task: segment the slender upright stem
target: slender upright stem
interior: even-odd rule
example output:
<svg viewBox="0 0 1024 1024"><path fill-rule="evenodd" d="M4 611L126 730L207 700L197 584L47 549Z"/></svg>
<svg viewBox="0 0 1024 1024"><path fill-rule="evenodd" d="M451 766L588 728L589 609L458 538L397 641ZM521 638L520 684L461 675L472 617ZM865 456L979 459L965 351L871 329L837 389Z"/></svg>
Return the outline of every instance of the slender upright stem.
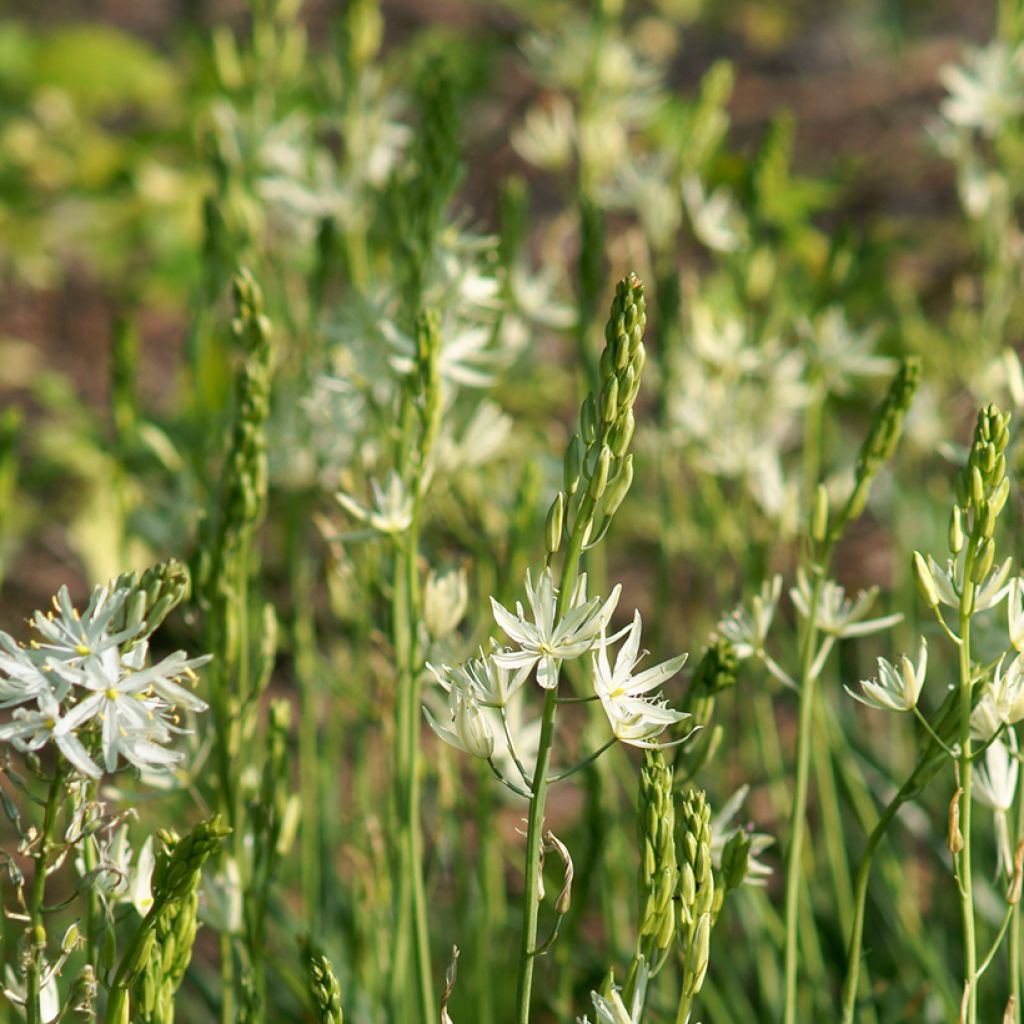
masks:
<svg viewBox="0 0 1024 1024"><path fill-rule="evenodd" d="M420 746L419 711L421 699L418 667L416 663L416 634L418 615L419 484L417 478L413 483L414 492L412 520L396 553L393 587L393 634L396 658L399 670L397 727L399 744L396 783L400 834L399 847L399 920L396 933L396 965L402 964L397 973L400 980L405 963L407 936L411 934L416 980L416 999L420 1024L431 1024L435 1015L430 962L430 953L422 859L422 836L420 814ZM400 988L394 994L401 998Z"/></svg>
<svg viewBox="0 0 1024 1024"><path fill-rule="evenodd" d="M41 974L40 967L45 955L46 933L42 913L51 840L56 820L64 774L62 760L58 759L47 795L42 826L36 851L33 856L34 872L28 907L31 935L32 953L28 960L26 983L26 1024L40 1024L41 1019L39 1002Z"/></svg>
<svg viewBox="0 0 1024 1024"><path fill-rule="evenodd" d="M790 820L790 841L786 864L785 918L786 934L784 961L785 988L784 1024L797 1024L797 983L799 948L798 940L800 893L803 881L802 862L811 750L813 743L815 680L812 671L818 636L816 614L825 575L820 566L815 567L808 617L805 621L800 652L800 695L795 788Z"/></svg>
<svg viewBox="0 0 1024 1024"><path fill-rule="evenodd" d="M1013 1005L1012 1024L1021 1024L1021 926L1020 900L1014 905L1010 930L1008 964L1011 995ZM1015 839L1018 844L1024 837L1024 787L1019 787L1017 795L1017 815Z"/></svg>
<svg viewBox="0 0 1024 1024"><path fill-rule="evenodd" d="M977 961L971 851L972 772L970 722L972 707L972 689L970 643L970 613L973 603L974 588L969 575L974 560L969 555L965 571L965 584L960 606L959 633L961 640L959 648L959 678L960 712L959 746L960 828L963 837L957 868L964 941L964 980L967 996L965 1024L975 1024L977 1017Z"/></svg>
<svg viewBox="0 0 1024 1024"><path fill-rule="evenodd" d="M858 988L865 913L869 879L874 856L880 842L893 819L907 798L905 786L897 794L885 809L870 835L856 871L854 886L854 916L848 948L847 970L842 992L842 1024L853 1024L856 1011L856 1001Z"/></svg>
<svg viewBox="0 0 1024 1024"><path fill-rule="evenodd" d="M527 833L522 927L516 998L516 1024L529 1024L531 996L539 913L539 887L541 844L551 751L557 705L557 686L546 691L536 765L534 774ZM586 530L594 513L594 500L585 496L578 512L562 571L555 619L560 619L566 614L576 579Z"/></svg>
<svg viewBox="0 0 1024 1024"><path fill-rule="evenodd" d="M517 985L516 1024L529 1024L534 955L538 927L541 836L548 783L547 774L550 759L556 707L553 689L547 691L542 716L538 755L528 822L526 863L524 885L524 913Z"/></svg>

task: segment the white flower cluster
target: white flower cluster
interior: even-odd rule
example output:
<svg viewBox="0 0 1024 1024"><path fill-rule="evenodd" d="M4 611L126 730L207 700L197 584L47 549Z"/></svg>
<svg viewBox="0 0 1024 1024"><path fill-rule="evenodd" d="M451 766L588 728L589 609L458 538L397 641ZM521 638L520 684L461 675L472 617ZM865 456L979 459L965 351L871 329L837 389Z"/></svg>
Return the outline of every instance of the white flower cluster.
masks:
<svg viewBox="0 0 1024 1024"><path fill-rule="evenodd" d="M457 668L431 669L448 696L448 714L441 722L425 708L429 723L442 740L474 756L487 759L493 756L513 758L529 781L522 761L530 759L525 749L536 748L536 725L521 727L521 710L512 702L532 673L540 687L549 690L558 686L562 662L591 655L593 696L600 700L616 740L638 747L658 746L658 738L667 727L690 717L669 707L667 701L654 691L681 669L685 654L637 673L636 668L640 661L641 619L638 611L627 628L609 637L607 626L618 602L621 588L617 586L606 600L587 598L585 573L579 576L565 616L558 618L558 591L549 568L544 570L535 583L528 571L525 590L529 611L518 601L513 613L492 597L492 608L496 623L515 645L508 648L495 647ZM612 661L612 645L625 637ZM514 732L524 739L522 747Z"/></svg>
<svg viewBox="0 0 1024 1024"><path fill-rule="evenodd" d="M31 621L39 637L25 646L0 631L0 709L15 708L10 722L0 725L0 740L22 751L38 751L51 741L78 772L93 779L117 769L122 758L140 771L167 771L184 757L166 746L176 734L183 733L177 710L204 711L207 705L182 684L195 682L194 669L210 660L209 656L191 659L181 650L148 667L144 621L120 629L114 628L133 593L131 588L96 587L85 610L80 613L72 605L66 586L60 589L51 612L37 612Z"/></svg>

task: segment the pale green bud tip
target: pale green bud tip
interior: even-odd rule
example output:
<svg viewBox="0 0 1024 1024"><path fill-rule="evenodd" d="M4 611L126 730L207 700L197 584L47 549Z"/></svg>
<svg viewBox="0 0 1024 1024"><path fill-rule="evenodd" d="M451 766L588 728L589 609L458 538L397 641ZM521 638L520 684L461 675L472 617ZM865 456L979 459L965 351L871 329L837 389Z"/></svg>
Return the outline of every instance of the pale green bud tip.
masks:
<svg viewBox="0 0 1024 1024"><path fill-rule="evenodd" d="M952 554L959 554L963 546L964 540L961 511L959 505L954 505L950 520L948 538L949 548Z"/></svg>
<svg viewBox="0 0 1024 1024"><path fill-rule="evenodd" d="M563 492L559 492L549 509L546 520L545 529L546 550L551 554L556 553L559 549L561 542L564 524L565 496Z"/></svg>
<svg viewBox="0 0 1024 1024"><path fill-rule="evenodd" d="M914 575L921 596L930 607L937 608L940 603L940 596L932 573L925 559L920 552L914 551Z"/></svg>
<svg viewBox="0 0 1024 1024"><path fill-rule="evenodd" d="M222 841L232 830L221 822L219 814L201 822L184 839L168 843L172 846L169 860L164 870L154 875L154 900L171 901L183 898L198 882L199 873L206 860L219 848Z"/></svg>
<svg viewBox="0 0 1024 1024"><path fill-rule="evenodd" d="M605 495L605 516L611 516L616 513L627 495L632 483L634 473L632 453L626 455L619 465L618 471L609 485Z"/></svg>
<svg viewBox="0 0 1024 1024"><path fill-rule="evenodd" d="M563 464L563 482L566 493L571 496L575 494L579 485L582 463L582 446L579 435L573 435L565 454Z"/></svg>
<svg viewBox="0 0 1024 1024"><path fill-rule="evenodd" d="M589 484L588 493L593 499L597 500L604 494L608 481L612 458L611 450L607 445L603 445L599 454L595 468Z"/></svg>
<svg viewBox="0 0 1024 1024"><path fill-rule="evenodd" d="M814 504L811 517L811 535L813 540L819 543L825 540L827 532L829 508L829 502L827 489L823 483L819 483L816 490Z"/></svg>

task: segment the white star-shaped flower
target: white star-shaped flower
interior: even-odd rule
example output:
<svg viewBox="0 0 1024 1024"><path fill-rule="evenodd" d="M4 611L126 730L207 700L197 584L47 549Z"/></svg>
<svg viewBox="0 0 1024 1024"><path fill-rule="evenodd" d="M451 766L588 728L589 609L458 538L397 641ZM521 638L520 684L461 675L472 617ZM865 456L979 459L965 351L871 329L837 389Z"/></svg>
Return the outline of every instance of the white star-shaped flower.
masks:
<svg viewBox="0 0 1024 1024"><path fill-rule="evenodd" d="M546 569L541 573L535 588L528 570L526 578L526 597L533 618L528 618L521 602L517 602L515 615L492 597L491 604L496 623L520 649L495 652L493 658L499 665L517 672L528 672L536 665L538 685L551 690L557 685L561 661L578 658L593 649L616 607L622 587L617 585L604 603L598 598L586 600L586 574L581 575L574 590L568 613L556 622L558 594L550 569Z"/></svg>
<svg viewBox="0 0 1024 1024"><path fill-rule="evenodd" d="M612 666L609 656L610 641L603 635L593 656L594 685L615 736L619 741L638 747L657 747L657 739L667 726L690 718L689 714L672 710L660 694L650 694L682 668L687 656L684 654L634 675L634 671L645 652L640 652L641 618L638 610Z"/></svg>

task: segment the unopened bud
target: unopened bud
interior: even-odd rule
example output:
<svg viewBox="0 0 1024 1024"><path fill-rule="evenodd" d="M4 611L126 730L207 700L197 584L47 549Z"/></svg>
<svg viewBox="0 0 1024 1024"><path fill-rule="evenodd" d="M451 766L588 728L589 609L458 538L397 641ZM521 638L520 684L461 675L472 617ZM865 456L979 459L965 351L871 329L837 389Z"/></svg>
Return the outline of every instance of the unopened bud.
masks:
<svg viewBox="0 0 1024 1024"><path fill-rule="evenodd" d="M930 607L937 608L940 603L940 596L932 573L925 559L920 552L914 551L914 575L921 596Z"/></svg>
<svg viewBox="0 0 1024 1024"><path fill-rule="evenodd" d="M566 451L563 463L563 480L566 493L571 496L575 494L579 486L582 458L582 447L579 436L574 434Z"/></svg>
<svg viewBox="0 0 1024 1024"><path fill-rule="evenodd" d="M971 576L973 582L978 586L982 583L991 569L994 561L995 547L994 538L988 537L981 542L977 550L976 557Z"/></svg>
<svg viewBox="0 0 1024 1024"><path fill-rule="evenodd" d="M611 423L617 418L619 397L619 385L617 377L613 376L606 381L601 397L601 418L606 423Z"/></svg>
<svg viewBox="0 0 1024 1024"><path fill-rule="evenodd" d="M963 546L964 540L961 511L959 505L954 505L952 510L948 532L948 541L949 549L953 555L958 555Z"/></svg>
<svg viewBox="0 0 1024 1024"><path fill-rule="evenodd" d="M592 499L597 500L603 495L607 486L612 457L611 449L606 445L602 445L595 469L588 487L588 494Z"/></svg>
<svg viewBox="0 0 1024 1024"><path fill-rule="evenodd" d="M626 455L635 430L635 417L631 408L627 408L625 415L615 423L610 433L609 441L614 455L621 458Z"/></svg>
<svg viewBox="0 0 1024 1024"><path fill-rule="evenodd" d="M816 491L811 520L811 535L813 540L819 543L824 541L827 532L829 508L829 503L827 489L823 483L819 483Z"/></svg>
<svg viewBox="0 0 1024 1024"><path fill-rule="evenodd" d="M595 397L591 392L582 404L580 416L582 437L585 444L590 445L595 441L597 433L597 411Z"/></svg>
<svg viewBox="0 0 1024 1024"><path fill-rule="evenodd" d="M981 473L977 466L972 466L970 477L970 495L973 504L979 505L984 497L984 485Z"/></svg>
<svg viewBox="0 0 1024 1024"><path fill-rule="evenodd" d="M546 549L549 554L555 554L559 549L563 533L565 498L564 493L560 491L550 507L546 517L545 531Z"/></svg>
<svg viewBox="0 0 1024 1024"><path fill-rule="evenodd" d="M630 452L620 461L617 474L611 482L605 494L604 514L609 517L616 513L627 495L633 480L633 456Z"/></svg>

